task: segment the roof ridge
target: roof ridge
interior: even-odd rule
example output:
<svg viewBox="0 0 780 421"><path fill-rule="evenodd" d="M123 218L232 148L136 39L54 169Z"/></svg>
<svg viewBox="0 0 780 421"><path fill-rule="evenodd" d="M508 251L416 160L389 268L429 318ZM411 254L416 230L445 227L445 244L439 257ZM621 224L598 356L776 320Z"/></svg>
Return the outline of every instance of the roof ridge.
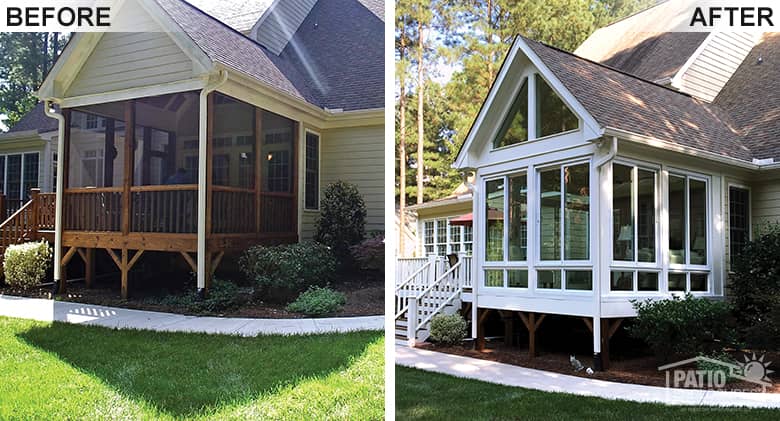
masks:
<svg viewBox="0 0 780 421"><path fill-rule="evenodd" d="M622 17L608 24L597 29L597 30L609 27L623 21L645 12L670 1L671 0L660 0L653 5L643 9L635 12L627 16Z"/></svg>
<svg viewBox="0 0 780 421"><path fill-rule="evenodd" d="M522 38L539 44L546 47L565 54L575 58L604 68L635 79L643 82L678 94L695 100L696 98L689 94L657 83L640 77L631 73L621 70L599 62L583 57L562 49L518 34Z"/></svg>

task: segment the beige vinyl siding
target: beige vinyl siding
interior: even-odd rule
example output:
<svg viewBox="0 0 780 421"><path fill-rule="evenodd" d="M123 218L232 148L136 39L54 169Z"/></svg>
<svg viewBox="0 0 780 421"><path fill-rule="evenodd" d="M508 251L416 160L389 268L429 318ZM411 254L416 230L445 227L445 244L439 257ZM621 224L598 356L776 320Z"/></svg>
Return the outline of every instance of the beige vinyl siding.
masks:
<svg viewBox="0 0 780 421"><path fill-rule="evenodd" d="M709 102L713 100L725 85L753 47L755 43L754 37L750 34L744 33L735 33L717 32L707 38L699 55L692 58L693 62L682 75L680 90Z"/></svg>
<svg viewBox="0 0 780 421"><path fill-rule="evenodd" d="M125 89L190 79L193 75L193 62L156 23L141 7L123 7L120 12L127 14L122 16L139 28L139 32L108 32L104 34L67 91L66 96L70 97Z"/></svg>
<svg viewBox="0 0 780 421"><path fill-rule="evenodd" d="M325 189L328 184L340 180L355 184L363 197L367 208L366 231L384 230L384 126L379 125L374 126L347 128L322 131L321 144L321 189ZM313 229L313 215L309 215L309 222L304 219L303 229L304 233Z"/></svg>
<svg viewBox="0 0 780 421"><path fill-rule="evenodd" d="M275 5L270 9L265 14L252 30L252 33L258 42L276 54L280 54L284 49L289 41L318 0L297 0L295 1L277 1Z"/></svg>
<svg viewBox="0 0 780 421"><path fill-rule="evenodd" d="M754 234L760 231L764 224L771 222L774 223L780 223L780 180L775 179L770 181L761 182L751 186L752 204L752 216L753 230Z"/></svg>

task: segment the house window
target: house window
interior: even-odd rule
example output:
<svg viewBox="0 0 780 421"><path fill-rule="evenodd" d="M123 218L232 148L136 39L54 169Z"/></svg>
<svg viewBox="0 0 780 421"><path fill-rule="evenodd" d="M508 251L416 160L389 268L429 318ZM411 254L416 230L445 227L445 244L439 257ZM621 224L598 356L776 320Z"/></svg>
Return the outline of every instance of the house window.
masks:
<svg viewBox="0 0 780 421"><path fill-rule="evenodd" d="M28 153L24 155L24 160L23 191L23 199L27 200L30 196L30 189L38 187L39 157L38 153Z"/></svg>
<svg viewBox="0 0 780 421"><path fill-rule="evenodd" d="M305 159L305 208L315 210L319 208L319 135L310 132L306 132Z"/></svg>
<svg viewBox="0 0 780 421"><path fill-rule="evenodd" d="M239 154L239 187L252 189L254 186L254 154L252 153L243 152Z"/></svg>
<svg viewBox="0 0 780 421"><path fill-rule="evenodd" d="M423 247L426 256L431 255L445 256L449 254L458 253L462 251L470 255L472 248L472 226L467 226L451 225L449 219L445 218L441 218L422 221L422 227Z"/></svg>
<svg viewBox="0 0 780 421"><path fill-rule="evenodd" d="M520 90L512 105L507 116L502 124L494 143L495 148L511 145L527 141L528 139L528 87L527 80L524 80Z"/></svg>
<svg viewBox="0 0 780 421"><path fill-rule="evenodd" d="M80 185L86 187L103 187L104 169L104 153L103 149L90 149L84 151L81 158L82 162L81 182Z"/></svg>
<svg viewBox="0 0 780 421"><path fill-rule="evenodd" d="M249 146L254 145L254 136L248 135L242 135L236 137L236 145L241 146Z"/></svg>
<svg viewBox="0 0 780 421"><path fill-rule="evenodd" d="M267 179L268 191L273 192L288 192L289 190L290 169L289 164L289 151L283 150L270 153L267 154L268 167L268 174Z"/></svg>
<svg viewBox="0 0 780 421"><path fill-rule="evenodd" d="M669 179L669 191L668 195L669 205L669 259L668 290L673 291L704 292L709 291L708 249L708 184L706 180L688 175L670 174Z"/></svg>
<svg viewBox="0 0 780 421"><path fill-rule="evenodd" d="M742 252L743 248L750 238L750 199L748 189L730 186L729 189L729 236L730 256L733 262L734 257Z"/></svg>
<svg viewBox="0 0 780 421"><path fill-rule="evenodd" d="M503 227L504 203L504 188L505 180L503 178L496 180L491 180L486 182L486 205L485 209L486 233L485 261L504 261L503 244L504 231Z"/></svg>
<svg viewBox="0 0 780 421"><path fill-rule="evenodd" d="M583 164L571 165L540 172L540 201L541 205L540 224L540 238L541 260L553 261L558 260L563 256L563 260L589 260L589 221L590 217L589 164Z"/></svg>
<svg viewBox="0 0 780 421"><path fill-rule="evenodd" d="M88 129L96 129L98 126L98 118L96 115L92 114L86 114L85 123L85 128Z"/></svg>
<svg viewBox="0 0 780 421"><path fill-rule="evenodd" d="M509 209L508 260L513 261L527 261L527 255L527 174L509 176Z"/></svg>
<svg viewBox="0 0 780 421"><path fill-rule="evenodd" d="M579 120L569 109L555 92L545 81L539 74L535 74L536 96L536 138L548 136L572 130L577 129L579 124Z"/></svg>
<svg viewBox="0 0 780 421"><path fill-rule="evenodd" d="M656 171L627 164L614 163L612 167L612 184L613 200L612 223L613 264L615 268L611 274L610 291L658 291L658 272L648 271L637 271L637 267L647 267L651 270L656 267L656 209L657 175Z"/></svg>

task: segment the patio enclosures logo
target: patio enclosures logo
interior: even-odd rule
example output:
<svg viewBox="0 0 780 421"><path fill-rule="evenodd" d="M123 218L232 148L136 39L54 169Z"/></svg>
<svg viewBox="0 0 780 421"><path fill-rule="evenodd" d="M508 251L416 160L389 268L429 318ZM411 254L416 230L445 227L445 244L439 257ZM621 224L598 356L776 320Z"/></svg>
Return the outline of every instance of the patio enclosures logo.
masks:
<svg viewBox="0 0 780 421"><path fill-rule="evenodd" d="M765 360L764 354L758 358L755 354L749 355L745 354L743 362L733 361L724 361L702 356L691 358L658 367L659 371L665 372L666 388L687 388L758 392L766 392L767 388L772 386L772 382L768 375L775 371L769 369L771 362ZM741 382L743 387L730 387L728 383ZM744 384L753 385L753 387L745 388Z"/></svg>
<svg viewBox="0 0 780 421"><path fill-rule="evenodd" d="M150 7L145 0L4 0L0 6L0 30L5 32L156 32L160 29L138 23L139 12L144 13L143 9Z"/></svg>

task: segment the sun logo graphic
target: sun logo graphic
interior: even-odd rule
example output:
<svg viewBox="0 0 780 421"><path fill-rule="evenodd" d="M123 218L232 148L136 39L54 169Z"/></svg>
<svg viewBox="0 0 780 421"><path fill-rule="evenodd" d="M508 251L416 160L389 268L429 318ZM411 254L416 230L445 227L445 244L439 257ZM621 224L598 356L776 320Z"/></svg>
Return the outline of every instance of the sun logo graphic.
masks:
<svg viewBox="0 0 780 421"><path fill-rule="evenodd" d="M766 382L771 384L771 381L768 375L774 372L767 367L773 363L770 361L764 362L765 355L761 355L761 357L757 358L754 352L751 357L744 355L744 362L740 362L738 363L741 369L742 376L748 381L755 383Z"/></svg>

